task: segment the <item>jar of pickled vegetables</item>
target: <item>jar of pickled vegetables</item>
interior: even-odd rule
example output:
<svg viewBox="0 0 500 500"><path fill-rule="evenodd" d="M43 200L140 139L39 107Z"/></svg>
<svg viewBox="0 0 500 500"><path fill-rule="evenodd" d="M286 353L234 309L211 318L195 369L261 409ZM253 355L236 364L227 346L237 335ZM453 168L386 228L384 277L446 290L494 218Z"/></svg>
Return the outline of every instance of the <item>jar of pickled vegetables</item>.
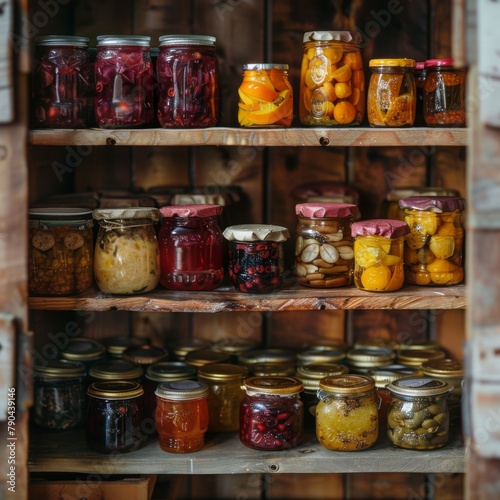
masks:
<svg viewBox="0 0 500 500"><path fill-rule="evenodd" d="M38 295L69 295L79 293L89 288L93 282L93 264L94 252L92 222L91 212L85 209L76 209L43 208L29 210L29 246L28 269L28 285L30 293Z"/></svg>
<svg viewBox="0 0 500 500"><path fill-rule="evenodd" d="M282 282L281 277L284 270L284 259L283 244L290 236L288 229L282 226L249 224L245 224L227 227L222 234L228 241L228 261L229 277L236 290L253 293L265 293L280 288Z"/></svg>
<svg viewBox="0 0 500 500"><path fill-rule="evenodd" d="M321 203L303 203L296 205L296 214L298 218L298 223L296 229L295 254L295 273L300 284L315 288L328 288L348 285L352 283L354 266L354 255L351 234L351 224L357 209L355 204Z"/></svg>
<svg viewBox="0 0 500 500"><path fill-rule="evenodd" d="M425 81L427 72L425 68L425 62L416 62L415 66L414 75L416 86L416 109L415 120L414 125L420 127L425 125L425 121L423 115L423 98Z"/></svg>
<svg viewBox="0 0 500 500"><path fill-rule="evenodd" d="M135 294L149 292L157 286L160 278L160 265L159 248L154 225L159 219L159 211L154 208L133 207L121 209L97 209L93 210L93 217L99 222L99 230L95 248L94 271L96 281L99 288L102 292L116 294Z"/></svg>
<svg viewBox="0 0 500 500"><path fill-rule="evenodd" d="M209 419L207 399L208 395L208 388L206 384L198 381L190 380L181 380L183 381L163 382L156 389L157 404L155 416L156 428L159 438L159 444L162 450L173 453L188 453L198 451L203 447L206 432L208 427Z"/></svg>
<svg viewBox="0 0 500 500"><path fill-rule="evenodd" d="M223 238L217 218L222 212L222 206L201 204L197 205L165 206L160 209L163 218L163 223L159 236L161 272L160 282L166 288L176 290L213 290L222 282L224 271L222 260L222 246Z"/></svg>
<svg viewBox="0 0 500 500"><path fill-rule="evenodd" d="M251 377L246 379L244 385L247 394L240 405L240 424L239 433L241 442L249 448L267 451L275 451L293 448L299 443L303 434L304 420L304 410L300 395L304 385L299 379L292 377Z"/></svg>
<svg viewBox="0 0 500 500"><path fill-rule="evenodd" d="M154 116L153 79L153 70L150 49L151 38L147 36L123 35L103 35L97 37L97 51L95 65L95 117L98 126L102 128L124 128L145 127L153 124Z"/></svg>
<svg viewBox="0 0 500 500"><path fill-rule="evenodd" d="M415 59L372 59L369 64L372 73L369 84L367 103L368 122L373 127L408 127L414 124L416 109L416 85L413 72L415 67Z"/></svg>
<svg viewBox="0 0 500 500"><path fill-rule="evenodd" d="M455 68L452 59L432 59L425 61L426 76L425 80L423 98L423 111L425 123L430 127L464 127L466 123L465 100L465 84L466 76L465 69Z"/></svg>
<svg viewBox="0 0 500 500"><path fill-rule="evenodd" d="M351 234L354 238L354 282L357 288L368 291L392 291L399 290L404 282L404 268L403 264L404 248L404 238L409 232L408 225L404 221L385 219L374 219L352 223Z"/></svg>
<svg viewBox="0 0 500 500"><path fill-rule="evenodd" d="M315 31L305 33L303 39L303 52L300 81L299 116L302 124L313 126L328 126L359 125L363 122L365 108L365 80L362 59L359 46L361 40L357 33L345 31Z"/></svg>
<svg viewBox="0 0 500 500"><path fill-rule="evenodd" d="M239 411L241 402L245 396L245 392L243 388L243 382L248 373L247 367L224 363L204 365L198 369L198 380L207 384L209 390L208 397L209 423L208 432L226 432L237 431L239 428Z"/></svg>
<svg viewBox="0 0 500 500"><path fill-rule="evenodd" d="M316 435L321 445L330 450L341 451L355 451L367 449L374 445L378 436L378 409L376 399L375 383L371 376L344 374L324 377L320 380L318 394L319 402L316 409Z"/></svg>
<svg viewBox="0 0 500 500"><path fill-rule="evenodd" d="M89 375L94 381L99 380L129 380L136 381L140 383L143 375L143 368L131 362L120 359L113 359L111 360L106 360L95 363L89 368Z"/></svg>
<svg viewBox="0 0 500 500"><path fill-rule="evenodd" d="M88 402L88 413L86 427L86 439L89 447L101 453L123 453L132 451L139 448L143 439L141 428L143 415L142 404L143 387L137 382L131 381L118 381L95 381L87 388Z"/></svg>
<svg viewBox="0 0 500 500"><path fill-rule="evenodd" d="M402 448L420 450L429 450L445 446L449 437L449 413L446 401L451 389L446 382L428 377L406 377L395 380L387 386L391 393L393 400L389 406L387 419L388 423L387 431L389 439L394 445Z"/></svg>
<svg viewBox="0 0 500 500"><path fill-rule="evenodd" d="M94 364L106 359L106 350L104 345L99 341L95 339L90 339L82 337L76 337L74 338L70 338L66 346L60 351L60 357L67 360L75 362L79 362L83 364L85 368L86 374L89 374L91 368Z"/></svg>
<svg viewBox="0 0 500 500"><path fill-rule="evenodd" d="M91 76L91 69L88 52L88 37L48 35L36 39L35 58L33 77L33 118L35 126L58 129L65 128L83 128L89 125L90 110Z"/></svg>
<svg viewBox="0 0 500 500"><path fill-rule="evenodd" d="M433 196L418 196L402 199L399 203L405 214L405 219L411 231L405 238L405 252L404 256L405 274L405 281L410 284L427 285L453 285L461 283L464 277L462 261L463 237L464 233L461 220L461 215L464 208L464 199L457 197Z"/></svg>
<svg viewBox="0 0 500 500"><path fill-rule="evenodd" d="M215 49L216 38L212 36L198 35L183 35L174 34L159 37L160 51L157 61L158 105L157 115L160 125L165 128L194 128L211 127L217 125L220 111L220 79L217 55Z"/></svg>
<svg viewBox="0 0 500 500"><path fill-rule="evenodd" d="M368 347L364 348L354 348L347 351L346 358L346 363L349 368L350 372L361 374L366 374L375 368L390 364L395 360L396 356L395 352L391 349L388 348L376 347L371 348Z"/></svg>
<svg viewBox="0 0 500 500"><path fill-rule="evenodd" d="M243 127L290 127L293 119L293 90L288 78L288 64L245 64L243 68L243 79L238 91L239 96L238 109L238 122Z"/></svg>

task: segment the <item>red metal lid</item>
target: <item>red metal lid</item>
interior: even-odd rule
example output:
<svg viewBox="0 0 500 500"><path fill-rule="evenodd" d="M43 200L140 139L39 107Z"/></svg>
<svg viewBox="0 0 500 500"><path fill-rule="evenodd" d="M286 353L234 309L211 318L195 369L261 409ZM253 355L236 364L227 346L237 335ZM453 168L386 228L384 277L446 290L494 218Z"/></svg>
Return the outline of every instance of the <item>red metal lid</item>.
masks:
<svg viewBox="0 0 500 500"><path fill-rule="evenodd" d="M421 62L416 62L415 67L415 71L420 71L424 70L425 66L425 62L423 61L419 61Z"/></svg>
<svg viewBox="0 0 500 500"><path fill-rule="evenodd" d="M463 210L465 201L463 198L459 197L435 196L414 196L399 200L399 204L401 208L406 208L418 210L429 211L440 213L445 212L452 212L458 210Z"/></svg>
<svg viewBox="0 0 500 500"><path fill-rule="evenodd" d="M353 204L339 203L304 203L295 205L296 215L306 217L320 218L339 217L339 218L352 216L356 214L357 210L357 206Z"/></svg>
<svg viewBox="0 0 500 500"><path fill-rule="evenodd" d="M453 59L445 58L441 59L430 59L425 61L424 66L427 70L427 68L444 67L453 67L454 63Z"/></svg>
<svg viewBox="0 0 500 500"><path fill-rule="evenodd" d="M405 236L409 232L409 228L406 222L400 220L384 219L372 219L353 223L351 227L351 232L352 236L380 236L390 238L396 238Z"/></svg>
<svg viewBox="0 0 500 500"><path fill-rule="evenodd" d="M208 217L220 215L223 209L220 205L204 204L195 204L191 205L164 206L160 208L161 214L165 217L180 217L184 218L195 217Z"/></svg>

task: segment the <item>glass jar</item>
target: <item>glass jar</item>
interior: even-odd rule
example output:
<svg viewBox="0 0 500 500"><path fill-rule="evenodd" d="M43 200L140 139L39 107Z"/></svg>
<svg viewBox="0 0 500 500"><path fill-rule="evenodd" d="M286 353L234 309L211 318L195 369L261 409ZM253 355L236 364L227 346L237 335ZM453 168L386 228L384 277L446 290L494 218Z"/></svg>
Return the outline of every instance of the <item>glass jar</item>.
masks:
<svg viewBox="0 0 500 500"><path fill-rule="evenodd" d="M243 127L290 127L293 119L293 90L288 78L289 65L285 64L245 64L243 68L243 79L238 91L239 96L238 109L238 122Z"/></svg>
<svg viewBox="0 0 500 500"><path fill-rule="evenodd" d="M239 411L241 402L245 396L245 392L242 386L248 371L246 367L224 363L204 365L198 369L198 380L203 383L207 384L209 390L208 399L209 421L208 432L230 432L239 430Z"/></svg>
<svg viewBox="0 0 500 500"><path fill-rule="evenodd" d="M389 439L395 446L408 449L423 450L429 450L445 446L449 437L449 413L446 401L451 388L446 382L426 377L405 377L392 382L387 386L391 393L393 399L388 410L388 425L387 430Z"/></svg>
<svg viewBox="0 0 500 500"><path fill-rule="evenodd" d="M239 431L240 441L248 447L256 450L273 451L288 449L298 446L303 434L304 407L299 395L304 386L301 381L293 377L251 377L246 379L244 385L247 394L240 405L240 426Z"/></svg>
<svg viewBox="0 0 500 500"><path fill-rule="evenodd" d="M113 359L97 362L92 365L89 370L89 375L94 381L101 380L132 380L140 383L143 375L143 368L131 362L120 359Z"/></svg>
<svg viewBox="0 0 500 500"><path fill-rule="evenodd" d="M138 208L134 207L122 209L97 209L93 211L93 217L99 222L99 230L95 248L94 269L95 279L100 290L105 293L120 294L135 294L149 292L157 286L160 278L160 267L159 248L154 225L159 219L159 211L154 208Z"/></svg>
<svg viewBox="0 0 500 500"><path fill-rule="evenodd" d="M290 236L288 229L282 226L249 224L244 224L227 227L222 234L228 241L228 263L229 277L236 290L253 293L264 293L273 291L281 287L282 281L281 277L284 270L284 259L283 244Z"/></svg>
<svg viewBox="0 0 500 500"><path fill-rule="evenodd" d="M152 124L154 119L153 84L153 72L150 49L151 38L147 36L102 35L97 37L97 51L95 65L95 117L98 126L102 128L123 128L144 127Z"/></svg>
<svg viewBox="0 0 500 500"><path fill-rule="evenodd" d="M207 399L208 395L208 386L202 382L190 380L177 381L160 383L156 390L157 406L155 415L156 429L159 436L159 444L162 450L173 453L188 453L198 451L203 447L209 419Z"/></svg>
<svg viewBox="0 0 500 500"><path fill-rule="evenodd" d="M313 126L327 126L360 125L363 121L365 109L365 80L362 59L359 44L361 40L356 32L340 31L317 31L305 33L303 39L303 53L300 80L299 115L301 124Z"/></svg>
<svg viewBox="0 0 500 500"><path fill-rule="evenodd" d="M110 337L103 339L103 343L105 344L109 358L117 359L121 359L125 350L129 348L143 346L148 344L148 340L136 337L132 337L123 335L125 336L118 336Z"/></svg>
<svg viewBox="0 0 500 500"><path fill-rule="evenodd" d="M138 382L130 381L95 381L87 388L88 402L88 414L86 428L86 439L89 447L101 453L123 453L132 451L140 447L142 439L141 427L143 414L142 405L142 397L143 391L142 387Z"/></svg>
<svg viewBox="0 0 500 500"><path fill-rule="evenodd" d="M84 128L89 125L90 109L91 78L90 73L91 68L88 53L88 43L89 39L85 37L52 35L40 37L36 40L35 57L33 76L33 112L34 125L45 128L60 129Z"/></svg>
<svg viewBox="0 0 500 500"><path fill-rule="evenodd" d="M30 293L38 295L70 295L79 293L89 288L93 282L93 264L94 250L91 212L85 209L75 209L46 208L29 210L29 236L28 285Z"/></svg>
<svg viewBox="0 0 500 500"><path fill-rule="evenodd" d="M220 108L220 79L217 55L215 49L216 38L212 36L196 35L182 35L174 34L159 37L160 51L157 62L158 100L158 109L157 114L160 125L165 128L199 128L216 126L219 118Z"/></svg>
<svg viewBox="0 0 500 500"><path fill-rule="evenodd" d="M423 110L425 123L430 127L464 127L466 123L465 98L465 81L466 77L465 70L453 67L453 59L434 59L425 61L426 77L424 87Z"/></svg>
<svg viewBox="0 0 500 500"><path fill-rule="evenodd" d="M61 431L83 426L85 422L87 405L85 392L86 388L85 368L81 363L63 360L52 360L46 362L41 366L34 369L34 392L33 421L39 427L50 430Z"/></svg>
<svg viewBox="0 0 500 500"><path fill-rule="evenodd" d="M461 215L464 208L464 200L458 197L430 196L417 196L403 199L399 202L405 213L405 219L411 231L405 238L405 252L404 256L405 274L405 281L410 284L427 285L453 285L461 283L464 277L464 272L462 261L463 237L464 233L461 221Z"/></svg>
<svg viewBox="0 0 500 500"><path fill-rule="evenodd" d="M167 206L160 209L163 218L163 224L159 234L161 273L160 282L165 288L175 290L213 290L221 283L224 276L224 270L222 262L222 247L223 237L216 218L222 213L222 207L218 205L211 205L201 204L197 205Z"/></svg>
<svg viewBox="0 0 500 500"><path fill-rule="evenodd" d="M423 115L423 98L425 81L427 72L425 68L425 62L416 62L415 66L414 75L416 87L416 107L415 120L414 125L420 127L425 126L425 121Z"/></svg>
<svg viewBox="0 0 500 500"><path fill-rule="evenodd" d="M409 232L408 225L404 221L385 219L374 219L352 223L351 234L354 239L354 282L357 288L368 291L382 291L387 292L399 290L404 282L404 238Z"/></svg>
<svg viewBox="0 0 500 500"><path fill-rule="evenodd" d="M99 341L95 339L89 339L82 337L70 338L65 347L61 350L60 354L61 358L71 361L79 362L83 364L88 375L91 368L96 363L105 360L106 356L106 350L104 345Z"/></svg>
<svg viewBox="0 0 500 500"><path fill-rule="evenodd" d="M371 370L378 367L391 364L395 360L396 356L395 352L387 348L372 348L355 348L348 350L346 357L346 363L352 373L366 374Z"/></svg>
<svg viewBox="0 0 500 500"><path fill-rule="evenodd" d="M404 59L372 59L369 64L372 74L370 78L367 101L367 112L369 124L373 127L409 127L414 125L416 109L416 85L414 76L415 60L402 58Z"/></svg>
<svg viewBox="0 0 500 500"><path fill-rule="evenodd" d="M304 203L296 205L296 214L298 218L298 223L296 229L295 254L295 273L300 284L315 288L328 288L348 285L352 283L354 264L354 255L351 234L351 224L357 209L355 204L319 203Z"/></svg>
<svg viewBox="0 0 500 500"><path fill-rule="evenodd" d="M445 358L446 354L443 350L433 349L411 349L409 350L403 349L398 351L397 355L397 359L398 363L405 366L416 367L420 367L425 361L432 360L441 360Z"/></svg>

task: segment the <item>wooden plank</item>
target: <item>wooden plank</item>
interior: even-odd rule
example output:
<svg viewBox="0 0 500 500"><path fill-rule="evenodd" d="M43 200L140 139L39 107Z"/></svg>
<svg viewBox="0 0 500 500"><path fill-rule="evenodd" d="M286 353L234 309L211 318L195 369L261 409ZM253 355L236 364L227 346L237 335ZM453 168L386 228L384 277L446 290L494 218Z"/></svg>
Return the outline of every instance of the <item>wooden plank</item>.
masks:
<svg viewBox="0 0 500 500"><path fill-rule="evenodd" d="M346 479L347 487L349 494L348 498L353 500L360 499L368 499L372 500L377 499L385 500L390 498L392 500L422 499L429 498L424 494L420 496L420 491L425 488L426 482L426 476L423 474L400 474L390 473L382 475L371 473L363 474L362 482L357 475L348 475Z"/></svg>
<svg viewBox="0 0 500 500"><path fill-rule="evenodd" d="M7 421L8 411L12 409L9 405L15 405L15 359L13 355L16 351L16 330L15 317L9 313L0 312L0 389L7 397L0 399L0 421Z"/></svg>
<svg viewBox="0 0 500 500"><path fill-rule="evenodd" d="M13 0L5 0L0 7L0 123L8 123L12 121L14 117L14 96L13 87L12 46L11 39L13 28L12 22L13 20Z"/></svg>

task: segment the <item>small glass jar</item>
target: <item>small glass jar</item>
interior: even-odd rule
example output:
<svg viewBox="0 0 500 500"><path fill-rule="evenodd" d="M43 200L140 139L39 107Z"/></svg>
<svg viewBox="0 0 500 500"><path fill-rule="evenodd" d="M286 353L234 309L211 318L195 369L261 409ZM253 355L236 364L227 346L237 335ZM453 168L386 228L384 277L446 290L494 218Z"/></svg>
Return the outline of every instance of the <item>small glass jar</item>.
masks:
<svg viewBox="0 0 500 500"><path fill-rule="evenodd" d="M215 351L211 349L201 349L189 352L184 359L185 363L191 366L200 367L211 364L222 363L226 363L230 361L231 355L228 353Z"/></svg>
<svg viewBox="0 0 500 500"><path fill-rule="evenodd" d="M113 359L97 362L92 365L89 370L89 376L93 381L102 380L132 380L140 383L143 375L143 368L131 362L120 359Z"/></svg>
<svg viewBox="0 0 500 500"><path fill-rule="evenodd" d="M149 345L143 345L145 346L131 347L123 352L123 359L138 365L142 367L146 370L149 366L167 359L168 355L167 350L163 348Z"/></svg>
<svg viewBox="0 0 500 500"><path fill-rule="evenodd" d="M41 37L36 40L35 61L33 75L33 112L34 125L45 128L60 129L84 128L89 125L91 81L90 71L91 67L88 54L88 37L50 35Z"/></svg>
<svg viewBox="0 0 500 500"><path fill-rule="evenodd" d="M240 425L239 434L241 443L250 448L258 450L271 451L290 449L298 445L303 435L304 421L304 409L300 396L303 386L301 381L293 377L251 377L246 379L244 385L247 394L240 405Z"/></svg>
<svg viewBox="0 0 500 500"><path fill-rule="evenodd" d="M238 91L239 96L238 109L238 122L243 127L290 127L293 119L293 90L288 78L289 65L285 64L245 64L243 68L243 79Z"/></svg>
<svg viewBox="0 0 500 500"><path fill-rule="evenodd" d="M153 70L150 49L151 38L147 36L102 35L97 37L97 51L95 65L95 117L98 126L102 128L131 128L152 125L154 117Z"/></svg>
<svg viewBox="0 0 500 500"><path fill-rule="evenodd" d="M392 349L384 348L377 348L355 348L348 350L346 357L346 363L349 368L350 372L361 374L366 374L375 368L393 363L396 357L396 353Z"/></svg>
<svg viewBox="0 0 500 500"><path fill-rule="evenodd" d="M224 230L223 235L228 241L228 263L229 277L236 290L253 293L266 293L280 288L282 283L281 277L284 270L284 259L283 244L290 236L288 229L282 226L249 224L230 226Z"/></svg>
<svg viewBox="0 0 500 500"><path fill-rule="evenodd" d="M207 397L208 399L208 386L202 382L190 380L177 381L160 383L156 390L157 404L155 416L156 428L159 438L159 444L162 450L172 453L188 453L198 451L203 447L209 419Z"/></svg>
<svg viewBox="0 0 500 500"><path fill-rule="evenodd" d="M409 350L403 349L398 351L397 355L397 359L398 363L405 366L414 367L420 367L425 362L429 360L441 360L445 358L446 354L443 350L433 349L411 349Z"/></svg>
<svg viewBox="0 0 500 500"><path fill-rule="evenodd" d="M318 394L319 402L316 409L316 436L321 445L330 450L341 451L357 451L369 448L375 444L378 436L378 408L375 399L376 390L374 381L370 376L345 374L347 375L326 376L320 380Z"/></svg>
<svg viewBox="0 0 500 500"><path fill-rule="evenodd" d="M425 62L416 62L415 66L414 75L416 87L416 109L414 126L420 127L425 126L425 121L423 115L423 98L425 81L427 72L425 68Z"/></svg>
<svg viewBox="0 0 500 500"><path fill-rule="evenodd" d="M202 290L213 290L221 283L224 276L224 270L222 260L222 247L223 237L217 219L222 212L222 207L218 205L183 205L181 206L166 206L159 209L164 218L159 236L161 272L160 282L166 289L195 291Z"/></svg>
<svg viewBox="0 0 500 500"><path fill-rule="evenodd" d="M370 78L367 101L367 112L369 124L373 127L410 127L414 125L416 109L416 85L414 76L415 60L402 58L404 59L372 59L369 64L372 74Z"/></svg>
<svg viewBox="0 0 500 500"><path fill-rule="evenodd" d="M387 419L388 423L387 431L389 439L395 446L408 449L421 450L429 450L445 446L449 437L449 413L446 401L451 388L446 382L426 377L405 377L394 381L387 386L393 399L389 406Z"/></svg>
<svg viewBox="0 0 500 500"><path fill-rule="evenodd" d="M159 248L154 225L159 219L159 211L154 208L138 208L134 207L123 209L97 209L93 211L93 216L99 223L99 230L95 248L94 269L95 279L100 290L105 293L120 294L135 294L149 292L157 286L160 278L160 267Z"/></svg>
<svg viewBox="0 0 500 500"><path fill-rule="evenodd" d="M425 61L425 65L426 75L424 87L423 110L425 123L430 127L464 127L466 123L465 98L465 86L466 74L464 69L455 68L452 59L433 59Z"/></svg>
<svg viewBox="0 0 500 500"><path fill-rule="evenodd" d="M351 234L351 226L353 218L357 211L356 205L352 204L322 203L305 203L296 205L296 214L298 218L298 223L296 229L295 254L295 265L294 270L300 285L316 288L327 288L338 287L352 284L354 264L354 255Z"/></svg>
<svg viewBox="0 0 500 500"><path fill-rule="evenodd" d="M93 266L94 250L91 212L85 209L73 209L46 208L29 210L29 236L28 285L30 293L38 295L70 295L79 293L89 288L93 282Z"/></svg>
<svg viewBox="0 0 500 500"><path fill-rule="evenodd" d="M206 384L209 388L208 401L209 419L208 432L230 432L239 430L239 411L241 402L245 396L245 392L242 386L248 371L246 367L224 363L204 365L198 369L198 380Z"/></svg>
<svg viewBox="0 0 500 500"><path fill-rule="evenodd" d="M87 405L85 392L86 388L85 369L82 363L64 360L50 360L34 370L34 395L33 420L36 425L47 430L60 431L81 427L85 422Z"/></svg>
<svg viewBox="0 0 500 500"><path fill-rule="evenodd" d="M86 437L88 446L101 453L124 453L132 451L140 447L142 439L141 425L143 416L142 403L143 388L138 382L130 381L95 381L87 388L88 402L88 413L86 427Z"/></svg>
<svg viewBox="0 0 500 500"><path fill-rule="evenodd" d="M103 339L103 343L105 344L109 359L110 358L117 359L121 359L125 350L129 348L143 346L149 344L148 340L142 338L126 336L118 336L110 337Z"/></svg>
<svg viewBox="0 0 500 500"><path fill-rule="evenodd" d="M356 32L340 31L316 31L305 33L303 39L303 52L300 81L299 117L302 124L312 126L329 126L360 125L363 121L365 109L365 80L362 59L359 44L361 40Z"/></svg>
<svg viewBox="0 0 500 500"><path fill-rule="evenodd" d="M104 345L99 341L95 339L89 339L82 337L70 338L65 347L61 350L60 354L61 358L71 361L79 362L83 364L88 375L91 367L96 363L106 359L106 350Z"/></svg>
<svg viewBox="0 0 500 500"><path fill-rule="evenodd" d="M403 286L404 280L404 238L409 232L408 225L404 221L385 219L374 219L352 223L351 234L354 239L354 282L357 288L368 291L379 291L387 292L399 290Z"/></svg>
<svg viewBox="0 0 500 500"><path fill-rule="evenodd" d="M217 55L215 49L216 38L212 36L196 35L183 35L174 34L159 37L160 51L157 61L158 105L157 115L160 125L165 128L193 128L212 127L217 125L220 112L220 79Z"/></svg>
<svg viewBox="0 0 500 500"><path fill-rule="evenodd" d="M464 233L461 221L461 215L464 208L464 199L457 197L433 196L416 196L399 200L400 207L404 209L406 221L410 229L410 233L405 237L405 252L404 256L405 274L405 281L410 284L425 285L453 285L461 283L464 278L464 271L462 262L463 240Z"/></svg>

